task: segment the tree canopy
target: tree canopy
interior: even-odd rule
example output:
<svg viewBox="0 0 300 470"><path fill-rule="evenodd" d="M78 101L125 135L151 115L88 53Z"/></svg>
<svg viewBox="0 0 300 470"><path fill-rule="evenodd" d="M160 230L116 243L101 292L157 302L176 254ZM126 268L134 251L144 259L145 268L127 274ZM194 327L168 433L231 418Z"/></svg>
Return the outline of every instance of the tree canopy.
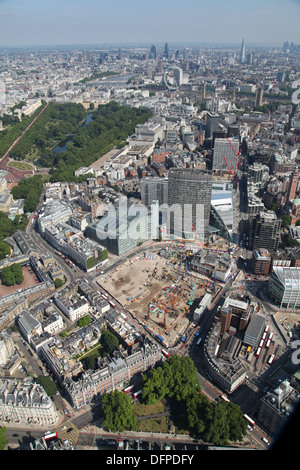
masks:
<svg viewBox="0 0 300 470"><path fill-rule="evenodd" d="M239 406L233 403L210 401L206 396L201 393L201 388L200 383L197 377L197 371L191 358L187 356L182 357L175 355L155 368L151 369L149 373L143 377L142 399L146 405L153 404L162 399L167 398L174 402L178 421L181 428L193 434L199 435L204 441L213 443L217 445L225 445L230 441L238 441L242 439L246 432L246 422Z"/></svg>
<svg viewBox="0 0 300 470"><path fill-rule="evenodd" d="M187 356L181 357L177 355L173 355L169 360L165 361L163 365L153 369L143 378L143 382L142 397L145 404L152 404L165 397L173 398L179 401L185 399L194 392L201 389L199 381L197 377L197 371L191 358Z"/></svg>
<svg viewBox="0 0 300 470"><path fill-rule="evenodd" d="M136 418L133 412L132 403L131 405L130 397L126 394L117 390L116 390L104 395L102 401L102 408L105 415L105 418L103 422L103 426L113 432L117 432L118 431L123 432L125 429L130 430L136 430Z"/></svg>

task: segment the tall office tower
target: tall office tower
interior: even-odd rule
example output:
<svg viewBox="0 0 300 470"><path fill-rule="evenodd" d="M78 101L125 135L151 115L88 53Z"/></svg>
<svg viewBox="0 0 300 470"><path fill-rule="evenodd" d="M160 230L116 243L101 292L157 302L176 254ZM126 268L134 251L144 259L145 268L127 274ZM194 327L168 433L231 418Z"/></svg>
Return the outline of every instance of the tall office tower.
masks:
<svg viewBox="0 0 300 470"><path fill-rule="evenodd" d="M285 41L283 44L283 51L286 52L289 50L290 44L289 46L289 41Z"/></svg>
<svg viewBox="0 0 300 470"><path fill-rule="evenodd" d="M232 174L235 172L236 166L237 155L239 151L239 139L233 138L216 138L214 142L213 157L213 168L212 166L213 171L224 171L226 172L230 170Z"/></svg>
<svg viewBox="0 0 300 470"><path fill-rule="evenodd" d="M156 50L156 46L154 45L152 45L150 51L149 58L152 59L156 60L157 53Z"/></svg>
<svg viewBox="0 0 300 470"><path fill-rule="evenodd" d="M253 59L254 55L252 51L250 54L249 52L246 56L246 62L248 65L252 65L253 63Z"/></svg>
<svg viewBox="0 0 300 470"><path fill-rule="evenodd" d="M176 82L177 86L178 86L182 85L183 81L183 71L179 68L178 67L173 69L174 78Z"/></svg>
<svg viewBox="0 0 300 470"><path fill-rule="evenodd" d="M169 57L169 49L168 42L166 42L165 45L164 53L167 60Z"/></svg>
<svg viewBox="0 0 300 470"><path fill-rule="evenodd" d="M206 97L206 83L202 83L200 86L201 96L201 100L204 100Z"/></svg>
<svg viewBox="0 0 300 470"><path fill-rule="evenodd" d="M163 64L161 60L159 60L158 65L158 72L160 75L163 71Z"/></svg>
<svg viewBox="0 0 300 470"><path fill-rule="evenodd" d="M264 90L263 86L259 86L256 91L255 104L255 106L262 106L263 102L263 94Z"/></svg>
<svg viewBox="0 0 300 470"><path fill-rule="evenodd" d="M245 63L246 59L245 46L245 42L244 38L243 38L240 54L240 63L243 64Z"/></svg>
<svg viewBox="0 0 300 470"><path fill-rule="evenodd" d="M153 201L158 201L159 205L168 204L168 178L152 177L146 177L141 180L141 200L144 205L150 206Z"/></svg>
<svg viewBox="0 0 300 470"><path fill-rule="evenodd" d="M209 237L209 224L211 203L212 181L212 172L197 169L181 168L169 169L168 184L168 208L169 212L168 231L170 235L174 235L183 238L194 239L196 231L198 239L202 242L207 241Z"/></svg>
<svg viewBox="0 0 300 470"><path fill-rule="evenodd" d="M271 250L276 250L278 246L281 239L281 219L278 219L276 215L273 211L264 211L257 214L255 218L250 219L249 242L249 248L253 250L264 248Z"/></svg>
<svg viewBox="0 0 300 470"><path fill-rule="evenodd" d="M206 115L206 124L205 137L209 139L210 138L212 138L215 131L219 129L219 125L220 117L219 115L208 112Z"/></svg>
<svg viewBox="0 0 300 470"><path fill-rule="evenodd" d="M290 178L289 185L286 197L286 199L285 203L288 204L291 200L295 199L297 189L299 178L298 167L296 167L293 171Z"/></svg>

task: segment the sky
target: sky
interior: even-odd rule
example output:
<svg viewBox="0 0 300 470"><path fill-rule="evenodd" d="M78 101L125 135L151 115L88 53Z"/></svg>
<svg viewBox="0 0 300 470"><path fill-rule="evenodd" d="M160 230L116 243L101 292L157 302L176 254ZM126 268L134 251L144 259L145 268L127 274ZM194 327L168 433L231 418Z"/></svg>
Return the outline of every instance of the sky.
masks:
<svg viewBox="0 0 300 470"><path fill-rule="evenodd" d="M87 44L112 44L139 43L152 44L166 43L209 43L240 44L244 36L247 44L280 45L287 40L300 44L300 0L146 0L0 0L0 47Z"/></svg>

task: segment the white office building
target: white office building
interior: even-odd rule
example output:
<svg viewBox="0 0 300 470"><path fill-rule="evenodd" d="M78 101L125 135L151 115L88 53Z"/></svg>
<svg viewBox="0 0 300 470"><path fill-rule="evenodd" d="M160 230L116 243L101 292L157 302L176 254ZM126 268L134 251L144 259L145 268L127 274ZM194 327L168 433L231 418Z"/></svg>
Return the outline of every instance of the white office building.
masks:
<svg viewBox="0 0 300 470"><path fill-rule="evenodd" d="M282 308L287 308L296 309L300 307L300 267L273 266L273 270L269 277L268 288L268 296L274 303Z"/></svg>

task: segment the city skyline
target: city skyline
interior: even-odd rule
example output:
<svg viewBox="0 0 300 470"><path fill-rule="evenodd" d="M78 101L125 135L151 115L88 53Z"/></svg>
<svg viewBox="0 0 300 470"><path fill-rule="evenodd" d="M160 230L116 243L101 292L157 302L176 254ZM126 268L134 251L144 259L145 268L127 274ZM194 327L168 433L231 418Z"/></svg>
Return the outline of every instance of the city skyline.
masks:
<svg viewBox="0 0 300 470"><path fill-rule="evenodd" d="M19 46L34 46L102 44L149 43L196 43L241 44L242 38L245 38L246 47L251 44L272 45L280 45L286 40L300 43L300 34L298 30L298 13L300 13L300 2L296 0L288 0L283 7L281 1L255 0L247 4L232 0L225 3L218 0L209 3L204 1L187 0L184 4L178 0L160 2L153 0L150 7L147 3L134 0L123 1L114 0L108 4L94 0L88 0L83 4L77 0L67 0L63 2L44 0L40 1L34 0L0 0L0 47Z"/></svg>

